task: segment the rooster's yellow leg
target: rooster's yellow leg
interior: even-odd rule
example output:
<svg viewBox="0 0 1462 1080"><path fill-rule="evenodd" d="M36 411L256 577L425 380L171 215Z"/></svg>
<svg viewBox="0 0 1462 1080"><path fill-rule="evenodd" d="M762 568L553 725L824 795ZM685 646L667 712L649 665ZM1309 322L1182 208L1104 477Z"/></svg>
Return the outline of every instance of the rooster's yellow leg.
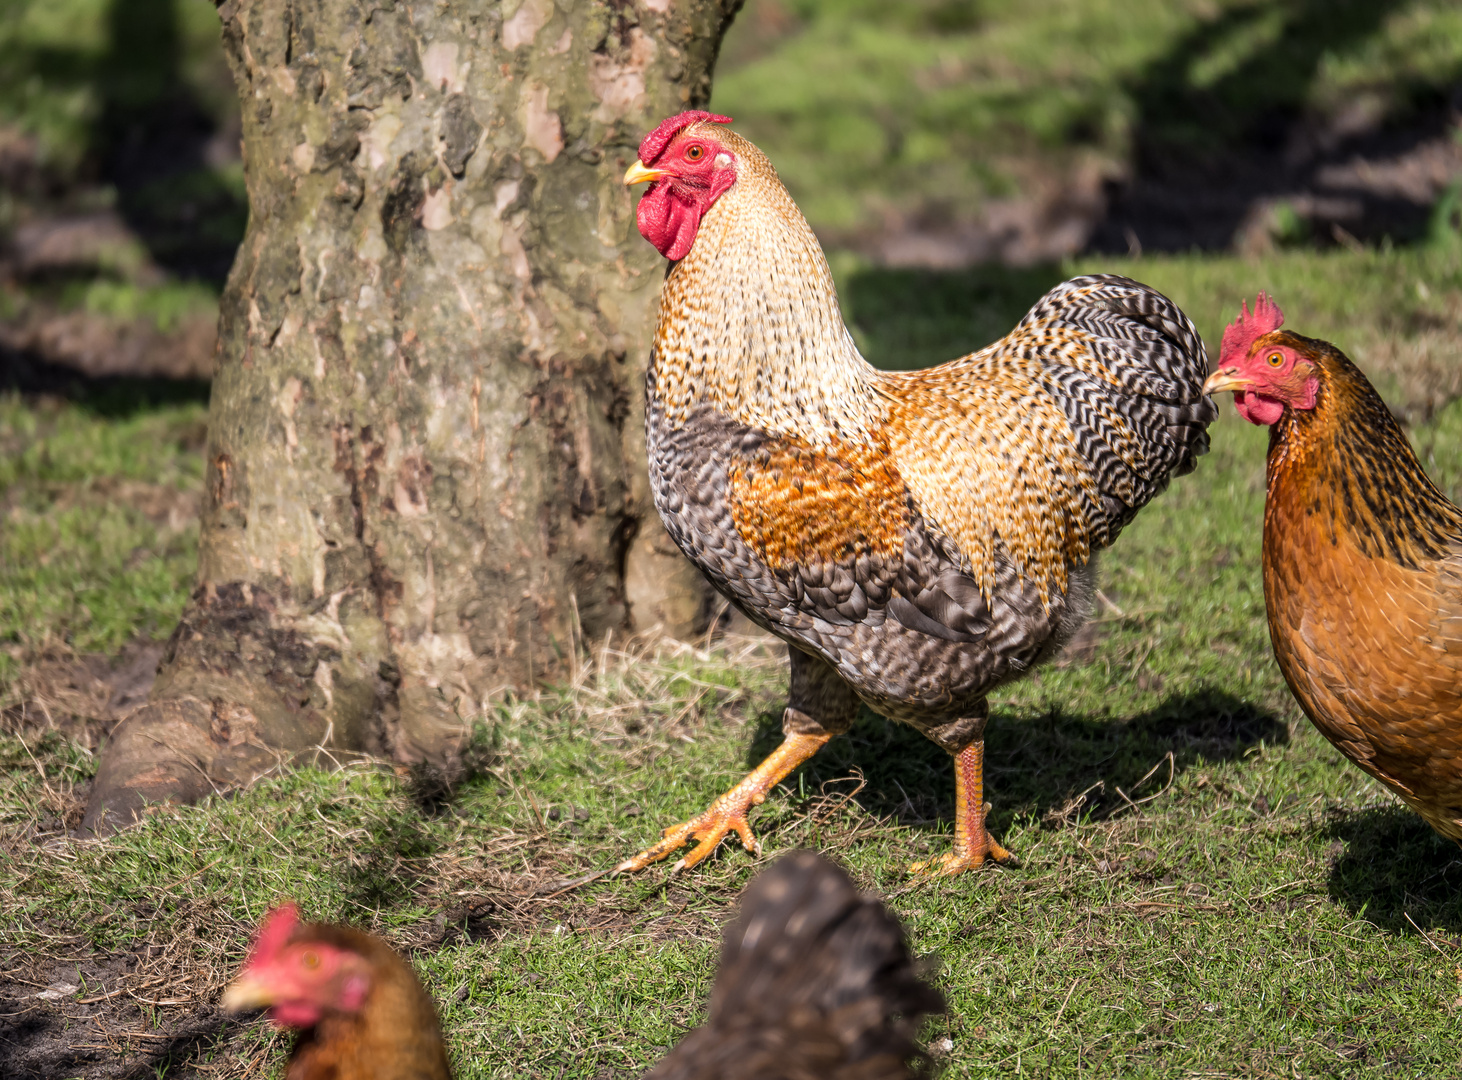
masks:
<svg viewBox="0 0 1462 1080"><path fill-rule="evenodd" d="M763 802L771 789L800 765L811 757L831 738L832 734L808 734L788 733L779 747L734 787L720 796L701 814L685 822L666 828L661 841L615 868L616 873L640 870L676 851L693 838L699 842L695 848L676 863L671 872L693 867L712 853L726 835L735 830L747 850L759 853L760 849L747 820L747 809Z"/></svg>
<svg viewBox="0 0 1462 1080"><path fill-rule="evenodd" d="M994 841L986 828L985 819L989 808L983 798L983 740L975 740L954 755L956 778L954 850L939 859L916 864L909 869L911 873L947 876L980 867L988 857L998 863L1017 864L1010 852Z"/></svg>

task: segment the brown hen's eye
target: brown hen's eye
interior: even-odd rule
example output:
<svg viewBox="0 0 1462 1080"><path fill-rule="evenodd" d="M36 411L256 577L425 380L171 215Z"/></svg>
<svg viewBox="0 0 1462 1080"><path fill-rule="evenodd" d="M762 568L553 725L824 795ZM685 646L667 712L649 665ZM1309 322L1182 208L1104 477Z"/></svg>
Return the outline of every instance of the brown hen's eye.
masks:
<svg viewBox="0 0 1462 1080"><path fill-rule="evenodd" d="M318 967L320 963L320 959L317 953L311 952L307 952L302 955L301 960L302 965L308 969L314 969Z"/></svg>
<svg viewBox="0 0 1462 1080"><path fill-rule="evenodd" d="M688 160L695 161L700 159L704 153L704 149L698 145L692 145L686 151L685 155Z"/></svg>
<svg viewBox="0 0 1462 1080"><path fill-rule="evenodd" d="M1284 362L1284 357L1282 353L1278 352L1273 352L1267 358L1268 364L1273 367L1280 367Z"/></svg>

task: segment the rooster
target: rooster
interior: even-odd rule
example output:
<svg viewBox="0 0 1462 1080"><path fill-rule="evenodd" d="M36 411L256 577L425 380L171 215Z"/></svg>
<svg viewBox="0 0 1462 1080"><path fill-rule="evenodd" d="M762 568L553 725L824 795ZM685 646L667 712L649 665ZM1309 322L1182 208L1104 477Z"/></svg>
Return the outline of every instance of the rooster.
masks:
<svg viewBox="0 0 1462 1080"><path fill-rule="evenodd" d="M665 120L644 141L624 183L651 182L636 211L640 232L670 260L648 369L646 415L650 478L657 508L677 545L741 612L790 644L790 689L780 748L702 814L665 830L663 840L615 868L636 871L697 840L675 869L694 866L734 830L749 850L758 849L746 815L782 779L853 722L861 702L922 732L955 757L956 805L954 851L913 869L948 874L1011 858L985 829L983 741L989 692L1051 657L1088 617L1096 555L1173 476L1192 470L1217 410L1200 390L1209 365L1191 321L1166 298L1133 280L1105 275L1074 278L1048 292L1005 338L973 354L921 372L882 373L863 360L842 320L826 257L763 153L724 126L730 119L695 110Z"/></svg>
<svg viewBox="0 0 1462 1080"><path fill-rule="evenodd" d="M741 916L727 931L707 1024L689 1034L646 1077L658 1080L904 1080L915 1075L908 1063L925 1061L913 1040L924 1014L943 1012L942 996L917 976L899 921L876 900L862 898L845 873L815 853L794 852L758 876L744 893ZM294 905L285 903L267 916L242 973L226 990L221 1003L228 1012L265 1008L276 1025L303 1030L286 1067L285 1080L451 1080L446 1051L434 1004L405 961L378 937L342 926L300 923Z"/></svg>
<svg viewBox="0 0 1462 1080"><path fill-rule="evenodd" d="M1237 411L1252 423L1269 426L1262 569L1270 637L1281 672L1305 714L1344 755L1394 792L1443 836L1462 841L1462 511L1446 499L1425 474L1401 429L1363 373L1335 346L1281 329L1284 314L1261 292L1251 316L1245 304L1222 338L1219 366L1205 384L1207 393L1233 392Z"/></svg>

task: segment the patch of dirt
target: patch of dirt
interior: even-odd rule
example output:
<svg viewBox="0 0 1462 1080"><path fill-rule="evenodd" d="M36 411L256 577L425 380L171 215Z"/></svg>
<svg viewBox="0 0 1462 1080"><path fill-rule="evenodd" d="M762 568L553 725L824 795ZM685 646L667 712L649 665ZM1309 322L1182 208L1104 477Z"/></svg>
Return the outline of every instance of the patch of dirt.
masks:
<svg viewBox="0 0 1462 1080"><path fill-rule="evenodd" d="M91 379L116 376L204 379L211 377L216 339L216 314L207 311L183 316L165 330L153 318L127 318L81 309L64 310L25 291L25 284L89 278L121 277L138 288L163 284L168 276L151 258L142 237L114 209L73 213L37 213L17 226L0 249L0 286L22 298L17 315L0 322L0 355L10 352L44 365L60 365Z"/></svg>
<svg viewBox="0 0 1462 1080"><path fill-rule="evenodd" d="M97 951L71 928L41 921L45 945L11 946L8 955L0 954L0 1077L50 1080L61 1077L95 1080L221 1075L240 1078L262 1068L267 1057L256 1041L246 1047L237 1037L250 1025L219 1013L216 1000L253 928L234 923L215 904L185 903L177 922L169 924L178 932L164 941L146 941L130 951ZM191 1060L206 1048L207 1064Z"/></svg>
<svg viewBox="0 0 1462 1080"><path fill-rule="evenodd" d="M44 364L61 366L93 379L111 376L158 377L177 379L206 379L211 377L216 339L216 317L211 314L199 314L180 319L176 327L164 332L152 319L124 319L83 310L57 311L36 305L20 320L0 323L0 356L8 350Z"/></svg>
<svg viewBox="0 0 1462 1080"><path fill-rule="evenodd" d="M1462 90L1454 101L1393 125L1372 110L1356 108L1334 117L1299 117L1262 143L1230 148L1215 161L1181 161L1159 148L1139 149L1137 165L1128 168L1094 156L1077 156L1066 166L1005 164L1021 191L1017 197L988 200L972 215L957 207L925 207L909 212L891 212L874 226L821 236L827 245L852 249L880 266L954 270L987 261L1024 267L1089 252L1112 253L1226 251L1261 253L1287 242L1328 247L1380 241L1386 236L1403 243L1422 236L1436 201L1462 177Z"/></svg>
<svg viewBox="0 0 1462 1080"><path fill-rule="evenodd" d="M124 716L147 700L164 647L162 642L140 641L129 644L118 655L78 654L57 646L25 664L5 695L10 703L0 710L0 728L25 736L54 731L94 751L114 725Z"/></svg>
<svg viewBox="0 0 1462 1080"><path fill-rule="evenodd" d="M174 1013L173 1017L156 1023L157 1010L143 993L135 1001L119 996L108 1001L109 970L125 957L53 966L50 972L37 972L45 981L0 974L0 1073L13 1080L52 1080L61 1076L83 1080L127 1080L156 1077L162 1068L169 1077L207 1074L166 1067L189 1059L203 1046L212 1046L242 1024L219 1013L213 1004ZM241 1069L228 1075L244 1076L248 1071ZM117 1007L110 1003L119 999L128 1003ZM166 996L166 987L153 990Z"/></svg>

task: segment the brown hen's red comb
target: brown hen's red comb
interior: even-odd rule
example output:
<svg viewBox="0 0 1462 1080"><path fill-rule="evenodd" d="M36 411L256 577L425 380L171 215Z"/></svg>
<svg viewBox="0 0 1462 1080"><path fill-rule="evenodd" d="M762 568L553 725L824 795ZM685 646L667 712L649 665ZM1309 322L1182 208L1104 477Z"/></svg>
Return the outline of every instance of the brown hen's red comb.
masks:
<svg viewBox="0 0 1462 1080"><path fill-rule="evenodd" d="M701 110L690 110L665 119L643 140L639 148L639 159L645 166L653 165L671 141L685 127L696 122L732 123L731 118Z"/></svg>
<svg viewBox="0 0 1462 1080"><path fill-rule="evenodd" d="M1222 338L1219 364L1224 364L1244 359L1252 345L1259 337L1278 329L1283 325L1284 316L1277 304L1262 291L1257 296L1253 316L1249 314L1246 301L1242 304L1240 316L1226 328Z"/></svg>
<svg viewBox="0 0 1462 1080"><path fill-rule="evenodd" d="M271 960L288 942L299 922L297 906L291 902L286 902L269 912L266 916L249 957L246 967Z"/></svg>

